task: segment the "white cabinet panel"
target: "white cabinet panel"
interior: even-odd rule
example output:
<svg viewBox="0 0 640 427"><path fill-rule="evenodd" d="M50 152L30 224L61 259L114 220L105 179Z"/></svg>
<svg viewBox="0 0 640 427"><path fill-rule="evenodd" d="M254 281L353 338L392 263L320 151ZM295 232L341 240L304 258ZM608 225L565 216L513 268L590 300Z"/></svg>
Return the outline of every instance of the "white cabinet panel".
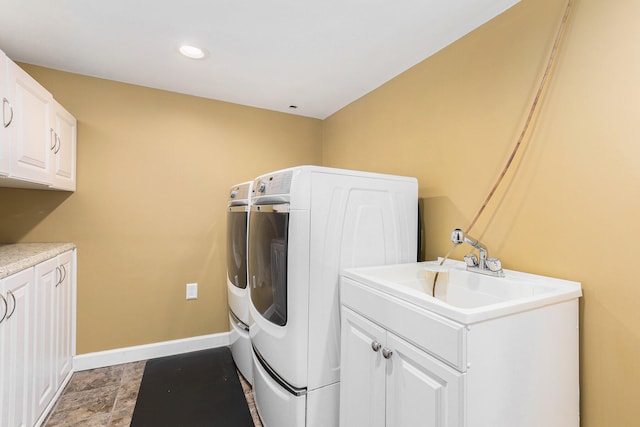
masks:
<svg viewBox="0 0 640 427"><path fill-rule="evenodd" d="M75 191L76 183L76 147L77 121L70 113L54 100L53 102L52 127L52 182L51 186L56 189Z"/></svg>
<svg viewBox="0 0 640 427"><path fill-rule="evenodd" d="M29 269L0 280L0 293L6 302L6 312L0 325L0 373L0 425L10 427L25 427L31 425L29 405L32 379L31 369L32 353L32 317L33 269ZM4 313L3 307L0 307L0 313Z"/></svg>
<svg viewBox="0 0 640 427"><path fill-rule="evenodd" d="M52 95L16 64L9 60L8 75L10 100L13 108L13 120L9 128L11 144L10 177L47 185L51 182L51 164L50 160L51 150L50 105L53 100Z"/></svg>
<svg viewBox="0 0 640 427"><path fill-rule="evenodd" d="M73 275L74 271L73 258L73 252L66 252L58 257L58 279L57 284L54 290L53 301L53 316L55 351L54 364L54 383L56 388L60 386L72 369L72 327Z"/></svg>
<svg viewBox="0 0 640 427"><path fill-rule="evenodd" d="M386 347L393 351L387 367L387 374L386 427L418 426L429 427L463 426L463 389L465 375L450 368L404 340L388 332Z"/></svg>
<svg viewBox="0 0 640 427"><path fill-rule="evenodd" d="M11 106L9 99L8 88L8 79L7 74L8 60L5 54L0 50L0 99L2 110L0 113L0 176L5 176L9 174L9 158L10 154L9 149L9 143L7 127L10 123L12 113Z"/></svg>
<svg viewBox="0 0 640 427"><path fill-rule="evenodd" d="M54 348L53 296L57 281L57 257L38 264L35 268L35 309L32 317L34 321L33 341L34 339L33 368L34 377L33 386L33 392L32 419L37 419L46 407L55 394L56 386L54 379L53 362Z"/></svg>
<svg viewBox="0 0 640 427"><path fill-rule="evenodd" d="M346 368L341 371L340 400L340 426L354 426L385 427L385 380L386 360L382 357L381 350L385 343L386 330L350 310L343 307L342 314L341 365Z"/></svg>

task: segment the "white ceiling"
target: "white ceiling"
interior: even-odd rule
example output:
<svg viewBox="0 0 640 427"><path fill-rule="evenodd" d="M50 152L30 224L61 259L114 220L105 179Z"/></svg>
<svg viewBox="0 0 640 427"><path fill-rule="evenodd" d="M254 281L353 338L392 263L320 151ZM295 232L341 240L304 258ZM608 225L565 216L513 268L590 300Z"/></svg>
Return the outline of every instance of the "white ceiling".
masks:
<svg viewBox="0 0 640 427"><path fill-rule="evenodd" d="M0 0L0 48L13 60L81 74L267 109L323 119L448 45L515 4L517 0L157 0ZM195 44L206 49L209 56L199 61L181 57L177 51L178 45L185 42Z"/></svg>

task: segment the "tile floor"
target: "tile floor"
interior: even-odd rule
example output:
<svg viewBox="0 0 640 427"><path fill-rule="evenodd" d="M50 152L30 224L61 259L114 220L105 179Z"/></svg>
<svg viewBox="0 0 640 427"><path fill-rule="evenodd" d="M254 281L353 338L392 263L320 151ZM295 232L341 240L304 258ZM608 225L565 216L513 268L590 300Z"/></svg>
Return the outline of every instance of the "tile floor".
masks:
<svg viewBox="0 0 640 427"><path fill-rule="evenodd" d="M145 365L145 361L131 363L84 371L74 373L72 377L43 425L45 427L129 427L132 416ZM250 386L239 373L242 386L256 427L262 427L254 403Z"/></svg>

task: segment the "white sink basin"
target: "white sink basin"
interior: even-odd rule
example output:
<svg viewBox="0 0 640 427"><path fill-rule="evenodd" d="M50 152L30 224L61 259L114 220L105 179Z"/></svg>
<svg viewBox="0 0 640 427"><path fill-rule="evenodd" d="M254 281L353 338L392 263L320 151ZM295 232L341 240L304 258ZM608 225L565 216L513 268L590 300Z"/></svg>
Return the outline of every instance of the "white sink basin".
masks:
<svg viewBox="0 0 640 427"><path fill-rule="evenodd" d="M505 277L494 277L467 271L465 262L448 260L441 268L438 262L428 262L348 269L343 271L343 276L368 285L378 290L422 307L454 320L467 324L473 323L579 297L582 295L580 283L508 270L505 270ZM438 276L435 297L432 296L433 282L433 270L444 269Z"/></svg>

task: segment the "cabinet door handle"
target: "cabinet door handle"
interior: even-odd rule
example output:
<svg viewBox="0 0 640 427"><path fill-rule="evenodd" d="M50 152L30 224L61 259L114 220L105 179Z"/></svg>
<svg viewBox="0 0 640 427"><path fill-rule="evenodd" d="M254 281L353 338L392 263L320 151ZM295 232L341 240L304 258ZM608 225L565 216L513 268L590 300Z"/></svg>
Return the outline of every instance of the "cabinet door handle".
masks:
<svg viewBox="0 0 640 427"><path fill-rule="evenodd" d="M61 140L59 136L54 130L53 128L50 128L51 139L52 143L51 142L50 150L54 152L55 155L59 152L61 145Z"/></svg>
<svg viewBox="0 0 640 427"><path fill-rule="evenodd" d="M13 307L10 313L6 316L6 320L9 320L14 313L16 308L16 300L15 296L11 290L9 290L8 293L8 295L10 295L13 301Z"/></svg>
<svg viewBox="0 0 640 427"><path fill-rule="evenodd" d="M14 115L13 109L11 103L7 100L6 96L4 99L3 97L3 124L6 129L12 122ZM4 104L8 105L11 114L8 123L5 119L4 114L5 111Z"/></svg>
<svg viewBox="0 0 640 427"><path fill-rule="evenodd" d="M0 323L2 323L6 317L8 312L8 305L7 301L4 296L0 294L0 298L2 301L4 305L5 309L2 318L0 318Z"/></svg>
<svg viewBox="0 0 640 427"><path fill-rule="evenodd" d="M382 351L383 356L385 359L389 359L392 357L393 353L393 352L391 349L385 348Z"/></svg>
<svg viewBox="0 0 640 427"><path fill-rule="evenodd" d="M55 287L57 287L63 283L65 281L67 274L66 268L62 265L58 267L56 267L57 274L55 275L59 278L56 283Z"/></svg>
<svg viewBox="0 0 640 427"><path fill-rule="evenodd" d="M371 344L371 347L374 352L378 352L382 346L380 343L374 340Z"/></svg>

